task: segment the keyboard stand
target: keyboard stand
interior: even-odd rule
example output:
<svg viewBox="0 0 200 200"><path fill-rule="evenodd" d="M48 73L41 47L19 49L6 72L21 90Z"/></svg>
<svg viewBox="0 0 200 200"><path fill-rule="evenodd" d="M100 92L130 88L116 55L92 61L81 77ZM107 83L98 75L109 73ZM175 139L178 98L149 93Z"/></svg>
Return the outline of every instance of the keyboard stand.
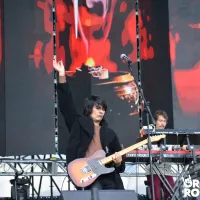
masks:
<svg viewBox="0 0 200 200"><path fill-rule="evenodd" d="M183 181L186 177L187 179L189 169L196 163L196 158L195 151L193 146L190 146L189 137L185 138L187 139L189 150L191 151L193 156L193 160L189 163L184 166L184 168L178 177L178 178L175 182L174 188L172 188L172 187L168 181L165 176L161 171L157 165L158 164L154 162L152 166L153 170L159 178L168 192L169 192L169 198L167 198L172 200L176 199L179 200L179 191L182 185L183 185ZM160 164L162 161L162 157L163 155L162 144L160 148L160 153L159 158Z"/></svg>
<svg viewBox="0 0 200 200"><path fill-rule="evenodd" d="M165 176L160 170L155 162L153 165L153 171L156 173L166 189L169 193L170 194L168 199L173 200L177 199L178 200L180 199L179 192L180 189L183 184L183 180L187 178L188 178L188 174L190 167L191 167L195 164L194 163L192 159L191 163L186 164L184 167L184 168L178 177L178 178L175 182L174 188L172 188Z"/></svg>
<svg viewBox="0 0 200 200"><path fill-rule="evenodd" d="M170 184L169 183L165 176L160 170L156 163L154 163L153 166L153 170L159 178L168 192L169 192L170 195L168 196L172 196L174 192L174 190ZM176 197L177 200L180 200L178 199L180 198Z"/></svg>
<svg viewBox="0 0 200 200"><path fill-rule="evenodd" d="M174 189L174 193L171 198L171 200L174 200L176 195L179 191L180 188L183 184L183 180L187 177L189 168L192 167L190 166L194 164L189 163L191 164L187 164L182 171L175 183Z"/></svg>

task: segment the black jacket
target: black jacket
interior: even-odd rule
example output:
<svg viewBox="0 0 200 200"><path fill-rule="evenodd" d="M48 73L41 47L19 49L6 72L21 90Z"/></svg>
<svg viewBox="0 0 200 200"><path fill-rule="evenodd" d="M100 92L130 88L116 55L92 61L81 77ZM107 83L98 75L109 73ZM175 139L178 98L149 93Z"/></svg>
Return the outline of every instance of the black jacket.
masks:
<svg viewBox="0 0 200 200"><path fill-rule="evenodd" d="M91 118L86 116L82 116L76 111L73 100L68 83L62 83L64 84L58 83L58 94L59 106L69 130L70 134L67 150L67 164L74 160L78 158L82 158L84 157L90 143L93 138L94 132L94 126L93 122ZM100 137L103 150L107 152L107 156L112 154L121 150L121 146L119 142L118 138L116 134L113 130L109 128L107 123L103 123L100 130ZM123 183L119 174L120 173L124 172L125 168L125 163L123 160L119 167L115 167L115 172L111 173L116 184L117 189L124 189ZM113 167L114 165L112 162L111 164Z"/></svg>

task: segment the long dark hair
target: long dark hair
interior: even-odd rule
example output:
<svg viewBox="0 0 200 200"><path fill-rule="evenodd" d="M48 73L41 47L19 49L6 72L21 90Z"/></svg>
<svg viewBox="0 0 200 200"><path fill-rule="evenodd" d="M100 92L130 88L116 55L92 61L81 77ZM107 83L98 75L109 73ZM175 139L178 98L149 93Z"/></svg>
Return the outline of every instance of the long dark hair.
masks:
<svg viewBox="0 0 200 200"><path fill-rule="evenodd" d="M83 111L83 115L90 117L89 116L91 115L93 107L96 106L101 106L105 111L106 113L107 109L107 104L105 100L98 96L94 95L91 96L85 99L84 109ZM101 122L101 123L106 122L105 118L104 116Z"/></svg>

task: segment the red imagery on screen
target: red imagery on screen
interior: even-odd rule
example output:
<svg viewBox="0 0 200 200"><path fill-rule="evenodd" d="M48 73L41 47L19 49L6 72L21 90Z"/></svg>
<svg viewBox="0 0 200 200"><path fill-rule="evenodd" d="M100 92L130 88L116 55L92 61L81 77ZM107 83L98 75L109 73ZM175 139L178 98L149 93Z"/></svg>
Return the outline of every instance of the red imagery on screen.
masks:
<svg viewBox="0 0 200 200"><path fill-rule="evenodd" d="M35 67L38 68L40 67L40 64L42 60L43 60L45 67L48 73L51 73L53 69L52 61L53 55L53 24L51 20L52 12L51 7L52 9L52 0L45 0L44 2L39 0L37 2L37 4L38 8L43 10L44 14L43 22L44 24L44 31L51 36L50 40L46 43L45 41L38 40L35 45L33 55L29 55L29 59L30 58L34 59Z"/></svg>
<svg viewBox="0 0 200 200"><path fill-rule="evenodd" d="M59 33L65 31L67 23L70 27L69 34L65 36L69 38L69 48L71 60L71 64L68 68L69 71L74 71L79 68L84 64L87 66L102 66L112 72L118 71L117 63L110 58L111 52L116 49L112 49L112 45L111 40L108 38L112 25L114 10L116 15L127 11L127 2L123 1L120 5L120 8L117 14L115 8L117 1L115 0L106 1L102 1L102 4L110 4L110 10L105 13L104 15L100 16L95 13L90 13L86 7L87 6L80 5L78 8L78 12L79 16L78 21L78 31L79 35L76 38L75 26L74 13L74 8L73 3L67 7L63 0L56 0L56 14L57 18L56 31L57 53L58 60L63 60L64 64L67 57L64 47L60 44ZM137 46L136 39L136 21L135 10L133 10L128 16L124 23L124 29L122 32L121 40L123 46L127 45L129 40L133 47L133 51L129 55L136 63L136 50ZM142 20L141 13L139 13L140 17L141 51L141 57L146 60L154 58L154 50L152 46L148 44L152 38L151 34L147 34L147 29L145 28ZM103 32L101 37L97 39L94 36L94 32L99 31L100 29ZM150 22L150 17L147 15L147 21Z"/></svg>
<svg viewBox="0 0 200 200"><path fill-rule="evenodd" d="M120 5L120 12L122 13L127 11L127 4L124 0Z"/></svg>
<svg viewBox="0 0 200 200"><path fill-rule="evenodd" d="M170 52L171 60L172 70L174 81L175 86L178 99L181 109L184 113L190 114L195 113L199 113L200 111L200 83L199 79L200 75L200 61L199 61L190 68L189 69L181 70L176 68L176 60L178 59L176 55L176 46L179 44L180 40L180 33L176 32L173 36L172 32L169 32L170 48ZM194 26L188 25L193 28L198 28L198 25ZM171 28L173 28L172 25Z"/></svg>
<svg viewBox="0 0 200 200"><path fill-rule="evenodd" d="M104 15L100 16L94 13L90 13L85 6L78 6L79 17L78 30L79 34L77 38L75 33L74 10L73 2L68 8L63 0L56 0L56 15L57 19L56 28L56 44L57 60L63 60L65 65L65 60L68 56L64 47L60 42L59 33L60 33L66 30L66 25L70 25L69 31L69 35L66 35L69 41L69 51L71 59L71 64L68 69L73 72L84 64L87 66L102 66L112 72L118 71L117 63L113 60L110 57L112 49L112 44L109 35L111 28L114 14L116 4L117 0L107 1L101 1L110 5L110 9L105 11ZM39 69L42 60L48 73L51 73L53 69L52 65L53 49L53 24L51 19L52 11L51 12L52 4L52 0L37 0L37 7L43 10L44 16L43 20L44 26L44 31L51 36L50 40L46 43L45 41L39 40L35 43L33 54L28 57L34 59L35 67ZM135 9L128 16L124 22L124 29L122 30L121 41L124 48L129 42L133 45L133 50L129 55L135 63L136 61L136 49L137 45L136 40L136 24ZM153 36L148 32L143 23L143 20L141 16L141 12L139 12L141 47L141 59L152 59L154 56L154 49L149 43ZM120 5L119 14L127 11L127 2L123 1ZM97 39L94 36L94 32L98 31L102 29L102 37ZM147 21L150 21L150 17L147 15Z"/></svg>
<svg viewBox="0 0 200 200"><path fill-rule="evenodd" d="M70 71L74 71L79 68L84 64L88 66L97 66L101 65L108 69L109 71L113 72L117 71L117 64L110 59L111 45L112 45L108 37L110 30L112 22L114 10L116 4L116 0L112 0L111 7L110 11L104 16L98 16L97 14L91 13L88 10L85 6L78 6L79 19L78 28L79 35L76 39L75 29L74 14L74 8L71 4L68 9L62 0L56 0L56 8L57 24L56 28L58 33L64 31L65 27L65 23L70 24L69 36L65 36L69 38L69 49L72 62L69 68ZM59 48L58 50L57 48L58 58L64 60L66 57L63 47L58 44ZM94 32L95 32L101 29L103 33L101 38L97 39L94 36ZM57 38L58 43L60 38Z"/></svg>
<svg viewBox="0 0 200 200"><path fill-rule="evenodd" d="M56 15L57 19L56 28L56 44L57 60L63 60L64 65L66 65L66 59L71 58L71 63L69 67L68 65L66 74L69 76L73 76L77 68L81 68L83 64L89 68L94 67L102 66L107 69L110 73L119 71L118 66L117 59L111 60L111 54L116 51L112 42L116 41L111 38L116 36L110 34L111 28L119 32L118 36L120 37L117 42L119 43L119 48L129 49L130 56L135 63L137 60L136 51L137 47L136 34L136 19L135 10L133 10L128 14L126 14L128 6L126 1L121 2L118 11L116 6L117 0L96 0L101 3L103 8L108 7L111 9L107 10L105 9L102 15L90 10L86 5L79 5L76 10L74 6L74 1L71 1L71 4L66 5L65 1L61 0L56 0ZM124 80L128 73L122 76L123 82L118 81L118 85L114 90L119 98L128 102L130 102L134 105L132 109L133 110L130 115L134 115L138 113L138 101L136 97L138 93L137 92L134 81L130 81L124 84ZM148 33L141 16L141 12L139 12L141 45L141 59L147 60L154 58L154 50L150 43L152 39L152 35ZM119 31L114 26L113 20L120 19L119 21L122 25ZM78 37L76 34L76 11L78 14L78 27L77 25ZM62 33L66 33L66 40L67 45L63 43L64 38ZM150 17L146 16L145 20L148 24L150 21ZM94 34L100 31L101 35L96 38ZM133 48L127 48L125 47L131 44ZM124 21L123 14L128 15ZM102 84L111 84L108 79L108 82ZM70 49L65 49L64 45L65 45ZM62 35L62 44L61 41L60 35ZM68 25L69 30L66 29ZM65 54L69 52L70 55Z"/></svg>
<svg viewBox="0 0 200 200"><path fill-rule="evenodd" d="M122 1L120 4L119 10L116 9L117 0L99 0L103 6L103 14L101 15L92 12L84 5L79 5L77 9L78 13L78 36L76 35L75 10L73 1L67 6L64 0L55 0L56 14L56 50L57 60L62 60L65 66L66 62L66 59L71 58L71 63L67 70L74 72L84 64L89 67L104 66L110 73L118 71L118 64L116 60L111 60L111 53L116 50L112 46L112 39L110 33L113 23L114 14L121 19L120 16L127 11L128 5L126 1ZM33 55L28 56L33 59L34 59L35 67L39 69L42 60L48 73L51 73L53 69L52 63L53 53L53 24L51 19L52 13L51 9L52 7L52 0L37 0L37 7L43 11L43 21L45 34L46 33L50 35L50 39L48 42L40 40L36 42ZM133 47L131 50L129 55L134 62L137 61L136 51L137 47L136 34L136 21L135 10L132 10L128 15L126 19L119 22L123 24L123 29L119 30L121 34L121 38L119 38L119 48L121 46L125 48L130 43ZM151 33L147 33L147 29L144 25L143 21L150 22L150 17L147 15L145 19L141 17L141 13L139 11L141 48L141 59L147 60L154 58L154 49L150 44L152 37ZM133 83L129 83L133 85L124 85L119 91L125 91L128 101L135 99L136 90L132 91L135 86ZM61 33L66 33L66 44L63 43L63 38L61 38ZM95 34L97 31L101 32L100 36L96 39ZM132 88L131 90L126 88ZM134 100L137 104L138 102ZM136 108L136 113L138 112Z"/></svg>
<svg viewBox="0 0 200 200"><path fill-rule="evenodd" d="M55 1L56 13L56 20L57 18L56 25L56 50L57 60L62 60L65 66L66 61L67 60L65 60L67 56L66 53L64 46L60 43L60 39L59 35L61 31L62 32L65 31L67 23L68 24L73 24L74 19L73 14L73 8L74 7L70 6L69 10L63 0L57 0ZM66 35L66 39L68 36L69 35Z"/></svg>
<svg viewBox="0 0 200 200"><path fill-rule="evenodd" d="M137 60L137 48L136 29L136 19L135 10L133 10L128 16L126 20L125 19L125 24L124 29L122 33L122 45L125 46L130 42L132 44L133 48L132 52L128 55L135 63ZM152 40L152 35L147 33L147 29L146 28L143 24L143 20L141 16L141 11L139 11L140 32L140 49L141 47L140 55L140 59L149 60L147 59L152 59L154 56L154 50L152 46L147 44ZM148 16L147 15L147 19L148 23L150 21L150 17Z"/></svg>

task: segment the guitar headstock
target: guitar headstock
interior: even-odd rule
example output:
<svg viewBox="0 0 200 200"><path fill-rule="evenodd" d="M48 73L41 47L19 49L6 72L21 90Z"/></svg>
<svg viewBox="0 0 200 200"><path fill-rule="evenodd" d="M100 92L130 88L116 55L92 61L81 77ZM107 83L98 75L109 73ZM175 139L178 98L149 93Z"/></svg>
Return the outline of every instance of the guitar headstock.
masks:
<svg viewBox="0 0 200 200"><path fill-rule="evenodd" d="M156 135L154 136L150 136L151 140L151 142L156 142L161 140L162 139L166 138L166 135ZM147 140L148 140L148 139L147 138Z"/></svg>

